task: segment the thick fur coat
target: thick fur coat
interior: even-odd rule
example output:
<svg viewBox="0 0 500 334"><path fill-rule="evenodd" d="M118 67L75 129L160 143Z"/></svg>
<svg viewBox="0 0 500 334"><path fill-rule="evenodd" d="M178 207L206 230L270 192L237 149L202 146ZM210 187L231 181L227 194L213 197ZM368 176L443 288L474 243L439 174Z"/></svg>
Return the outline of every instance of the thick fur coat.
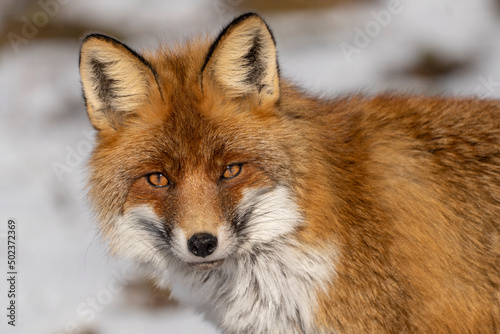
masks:
<svg viewBox="0 0 500 334"><path fill-rule="evenodd" d="M136 259L147 266L158 282L169 287L174 297L204 313L226 333L500 333L500 102L474 99L387 95L371 97L347 96L323 100L309 95L280 77L274 39L265 22L256 14L246 14L234 20L215 39L201 38L185 44L140 54L108 36L93 34L86 37L81 47L80 70L89 118L98 131L97 144L90 162L89 196L104 235L115 253Z"/></svg>

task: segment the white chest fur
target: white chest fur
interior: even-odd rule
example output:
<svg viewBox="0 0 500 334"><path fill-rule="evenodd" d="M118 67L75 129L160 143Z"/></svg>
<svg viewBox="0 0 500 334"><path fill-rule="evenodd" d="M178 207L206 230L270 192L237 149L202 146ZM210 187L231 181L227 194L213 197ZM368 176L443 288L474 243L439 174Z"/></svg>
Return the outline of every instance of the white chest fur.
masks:
<svg viewBox="0 0 500 334"><path fill-rule="evenodd" d="M250 253L240 254L236 257L228 258L222 267L208 272L198 272L181 265L172 273L168 280L174 297L203 313L227 333L317 333L313 325L314 312L316 308L316 294L318 289L322 289L333 273L333 260L331 256L326 256L315 251L303 251L291 243L283 243L268 245L259 245ZM331 262L331 266L324 265Z"/></svg>

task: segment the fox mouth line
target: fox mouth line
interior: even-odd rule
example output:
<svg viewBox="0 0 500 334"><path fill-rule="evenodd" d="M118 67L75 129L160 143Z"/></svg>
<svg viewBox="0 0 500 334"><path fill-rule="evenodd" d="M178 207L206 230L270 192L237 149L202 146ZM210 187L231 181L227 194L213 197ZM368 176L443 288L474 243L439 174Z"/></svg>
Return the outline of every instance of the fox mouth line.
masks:
<svg viewBox="0 0 500 334"><path fill-rule="evenodd" d="M202 262L189 262L188 264L190 268L197 270L209 270L214 269L219 267L223 264L224 260L225 259L219 259L221 260Z"/></svg>

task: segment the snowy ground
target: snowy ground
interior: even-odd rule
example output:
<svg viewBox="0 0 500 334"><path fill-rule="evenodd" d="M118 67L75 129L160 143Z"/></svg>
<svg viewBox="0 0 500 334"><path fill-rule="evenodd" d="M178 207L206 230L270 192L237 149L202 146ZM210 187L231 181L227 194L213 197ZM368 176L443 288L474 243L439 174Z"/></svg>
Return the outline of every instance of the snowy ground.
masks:
<svg viewBox="0 0 500 334"><path fill-rule="evenodd" d="M92 142L92 132L83 106L77 69L79 38L48 39L35 37L19 45L4 43L0 49L0 266L0 333L217 333L216 329L199 316L175 306L149 308L130 301L125 287L138 276L127 262L109 258L83 198L83 181L85 177L85 165ZM390 89L431 94L478 95L485 97L500 97L500 13L497 2L487 0L392 0L302 12L263 13L277 38L282 74L310 90L328 96L362 89L370 93ZM159 40L183 39L197 33L216 32L242 9L235 6L245 0L140 1L59 0L60 5L47 19L62 24L79 24L97 28L102 32L124 36L124 41L137 49L152 47ZM6 310L7 305L6 260L6 235L8 218L14 218L18 225L18 315L16 328L7 325ZM15 1L3 1L0 5L0 34L15 33L22 37L24 32L9 30L3 23L9 19L6 12ZM415 68L428 52L441 61L427 61L437 75L419 75Z"/></svg>

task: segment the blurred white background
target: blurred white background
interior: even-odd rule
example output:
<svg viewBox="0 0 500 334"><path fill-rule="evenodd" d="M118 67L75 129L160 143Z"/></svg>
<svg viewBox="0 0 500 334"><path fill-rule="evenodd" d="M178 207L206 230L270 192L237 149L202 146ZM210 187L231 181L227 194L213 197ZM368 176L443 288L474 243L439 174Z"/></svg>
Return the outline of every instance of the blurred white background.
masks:
<svg viewBox="0 0 500 334"><path fill-rule="evenodd" d="M76 333L80 334L137 333L217 333L216 329L200 316L181 308L166 296L158 296L137 270L125 261L109 257L84 199L84 185L86 164L93 141L93 132L84 109L78 73L78 56L81 37L90 31L106 33L122 40L138 51L155 47L159 41L183 40L197 34L215 34L234 17L246 11L257 11L266 19L277 40L282 75L308 90L327 97L360 90L370 93L389 90L413 93L479 96L485 98L500 97L500 2L489 0L350 0L270 1L260 0L121 1L115 0L1 0L0 8L0 269L0 333ZM7 325L6 236L8 218L14 218L18 224L18 315L16 328Z"/></svg>

